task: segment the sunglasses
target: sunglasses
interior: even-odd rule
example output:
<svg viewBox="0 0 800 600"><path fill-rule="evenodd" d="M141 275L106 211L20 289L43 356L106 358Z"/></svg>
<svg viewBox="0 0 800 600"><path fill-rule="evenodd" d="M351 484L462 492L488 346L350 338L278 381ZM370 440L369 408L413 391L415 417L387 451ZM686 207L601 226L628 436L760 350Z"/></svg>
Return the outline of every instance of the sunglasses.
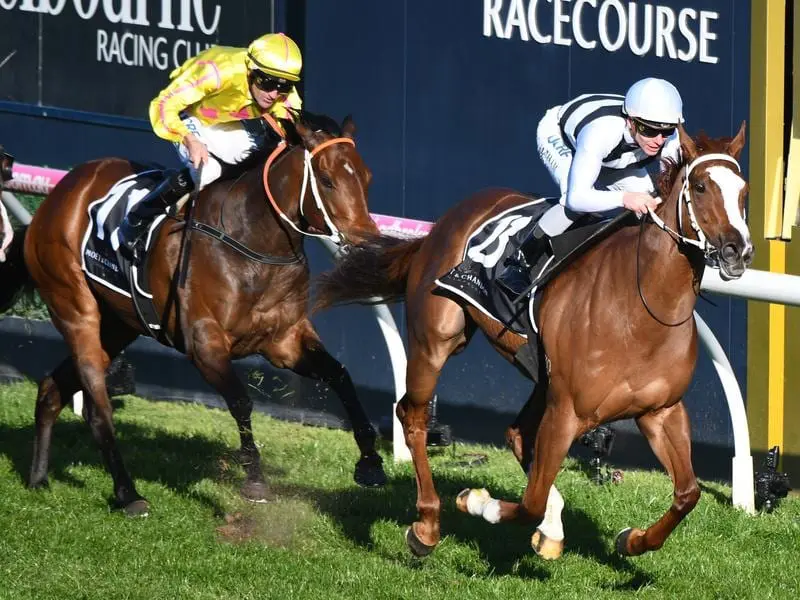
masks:
<svg viewBox="0 0 800 600"><path fill-rule="evenodd" d="M666 138L670 137L674 133L676 128L674 126L661 128L649 125L637 120L634 120L635 127L638 133L647 138L656 138L659 134Z"/></svg>
<svg viewBox="0 0 800 600"><path fill-rule="evenodd" d="M257 88L266 92L277 90L279 94L286 94L290 92L293 86L292 82L275 78L259 71L254 71L252 77L252 81Z"/></svg>

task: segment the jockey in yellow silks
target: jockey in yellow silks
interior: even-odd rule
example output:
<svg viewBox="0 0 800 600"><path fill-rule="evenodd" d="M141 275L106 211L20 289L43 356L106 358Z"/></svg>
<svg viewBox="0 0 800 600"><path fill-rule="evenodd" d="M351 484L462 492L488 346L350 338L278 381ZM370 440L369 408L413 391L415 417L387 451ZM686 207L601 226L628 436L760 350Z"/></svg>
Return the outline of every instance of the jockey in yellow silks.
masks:
<svg viewBox="0 0 800 600"><path fill-rule="evenodd" d="M292 110L300 110L302 103L294 84L300 81L302 62L301 52L293 40L281 33L264 35L252 42L248 48L214 46L190 59L170 74L171 83L150 103L149 115L154 132L161 138L174 143L185 168L171 174L157 187L134 206L120 225L118 234L120 251L136 262L141 258L139 244L153 218L167 209L195 187L204 187L256 152L265 150L277 144L281 138L265 118L292 119Z"/></svg>

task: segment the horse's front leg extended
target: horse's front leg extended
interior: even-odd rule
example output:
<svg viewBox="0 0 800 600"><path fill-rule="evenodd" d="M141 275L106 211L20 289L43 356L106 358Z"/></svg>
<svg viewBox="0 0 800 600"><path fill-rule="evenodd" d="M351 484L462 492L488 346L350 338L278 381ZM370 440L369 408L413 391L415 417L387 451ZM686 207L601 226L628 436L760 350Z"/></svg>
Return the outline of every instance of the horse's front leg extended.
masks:
<svg viewBox="0 0 800 600"><path fill-rule="evenodd" d="M571 408L571 402L562 403L560 409L551 399L546 408L537 429L530 434L535 435L533 458L529 471L529 479L520 504L492 498L485 489L467 489L462 491L457 499L457 505L459 509L475 516L480 516L491 523L514 521L537 522L538 526L532 537L532 547L542 558L556 559L562 554L564 537L561 514L564 504L563 499L553 483L564 459L579 429L579 422Z"/></svg>
<svg viewBox="0 0 800 600"><path fill-rule="evenodd" d="M366 487L375 487L385 485L386 477L382 464L382 460L375 447L377 434L370 422L358 398L353 382L347 369L332 356L325 349L310 321L303 319L278 343L272 343L260 349L260 353L275 366L290 369L299 375L326 383L336 392L346 410L360 454L354 473L354 480L360 485Z"/></svg>
<svg viewBox="0 0 800 600"><path fill-rule="evenodd" d="M700 492L691 462L691 449L690 424L683 402L679 401L673 406L645 414L637 419L637 424L647 439L656 456L665 468L673 481L674 487L673 502L670 508L656 523L645 530L635 529L627 529L620 533L617 539L617 550L624 555L638 555L651 550L659 549L674 529L695 506L699 500Z"/></svg>

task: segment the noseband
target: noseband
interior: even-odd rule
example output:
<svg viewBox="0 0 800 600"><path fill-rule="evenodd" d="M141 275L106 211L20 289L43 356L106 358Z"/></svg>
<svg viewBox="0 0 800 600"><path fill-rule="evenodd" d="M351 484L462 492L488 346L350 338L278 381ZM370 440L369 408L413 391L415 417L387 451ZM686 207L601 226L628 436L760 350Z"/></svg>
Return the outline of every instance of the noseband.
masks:
<svg viewBox="0 0 800 600"><path fill-rule="evenodd" d="M266 161L263 173L263 180L266 193L273 208L277 213L292 229L305 236L325 238L338 245L343 244L345 240L343 235L332 221L319 193L317 181L312 162L313 158L324 149L335 144L346 143L355 146L354 140L347 137L336 137L321 143L312 150L304 149L304 168L303 179L299 199L300 214L305 218L304 201L309 181L316 206L321 213L326 225L331 230L329 234L318 234L300 229L278 206L272 194L269 184L268 176L270 167L275 160L286 148L286 141L281 141Z"/></svg>

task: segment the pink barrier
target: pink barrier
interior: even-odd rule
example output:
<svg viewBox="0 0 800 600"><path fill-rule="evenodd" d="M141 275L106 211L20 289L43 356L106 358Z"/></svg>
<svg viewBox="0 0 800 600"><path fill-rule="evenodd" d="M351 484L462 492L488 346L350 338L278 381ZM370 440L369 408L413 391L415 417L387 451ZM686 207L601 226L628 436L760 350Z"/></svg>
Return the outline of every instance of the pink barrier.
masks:
<svg viewBox="0 0 800 600"><path fill-rule="evenodd" d="M13 164L13 179L5 184L7 189L23 193L47 195L59 181L66 175L66 171L23 164ZM381 232L397 234L408 236L422 236L428 234L433 224L429 222L379 214L371 214Z"/></svg>
<svg viewBox="0 0 800 600"><path fill-rule="evenodd" d="M430 222L372 213L371 216L382 233L390 233L399 234L407 236L425 236L431 229L434 224Z"/></svg>
<svg viewBox="0 0 800 600"><path fill-rule="evenodd" d="M5 184L7 189L23 193L38 194L44 195L50 192L57 183L66 175L66 171L42 167L14 163L13 168L13 179Z"/></svg>

